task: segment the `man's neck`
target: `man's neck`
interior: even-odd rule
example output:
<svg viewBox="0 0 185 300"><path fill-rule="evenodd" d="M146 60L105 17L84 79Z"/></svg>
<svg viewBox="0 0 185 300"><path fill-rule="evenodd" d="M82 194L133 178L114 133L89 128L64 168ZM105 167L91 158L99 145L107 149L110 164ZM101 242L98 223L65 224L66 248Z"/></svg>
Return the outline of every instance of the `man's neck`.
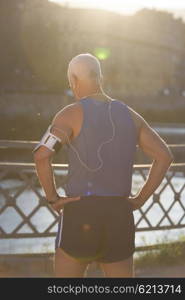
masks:
<svg viewBox="0 0 185 300"><path fill-rule="evenodd" d="M81 98L82 98L86 97L90 95L101 94L103 93L102 89L99 87L97 88L91 89L87 89L86 91L86 89L81 91L80 94Z"/></svg>
<svg viewBox="0 0 185 300"><path fill-rule="evenodd" d="M82 97L81 98L81 99L88 98L92 98L98 101L102 102L106 102L111 100L111 98L107 95L105 94L103 90L100 90L102 91L91 93L92 94L87 94Z"/></svg>

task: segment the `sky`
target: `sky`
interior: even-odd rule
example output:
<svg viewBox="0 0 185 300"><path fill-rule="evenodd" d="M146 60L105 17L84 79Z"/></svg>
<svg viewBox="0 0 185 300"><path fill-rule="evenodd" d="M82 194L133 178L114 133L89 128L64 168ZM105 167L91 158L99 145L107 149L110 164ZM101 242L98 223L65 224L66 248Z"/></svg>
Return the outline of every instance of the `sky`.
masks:
<svg viewBox="0 0 185 300"><path fill-rule="evenodd" d="M47 1L54 2L74 7L87 7L103 9L109 10L121 13L130 15L143 8L153 8L162 10L166 10L170 12L173 12L176 17L181 17L185 19L185 0L49 0Z"/></svg>

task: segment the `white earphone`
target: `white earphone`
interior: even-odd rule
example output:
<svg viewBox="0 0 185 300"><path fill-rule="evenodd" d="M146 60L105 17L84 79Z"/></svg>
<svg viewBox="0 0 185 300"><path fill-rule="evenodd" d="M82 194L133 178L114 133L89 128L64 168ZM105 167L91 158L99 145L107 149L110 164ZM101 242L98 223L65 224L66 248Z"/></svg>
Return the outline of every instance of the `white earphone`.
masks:
<svg viewBox="0 0 185 300"><path fill-rule="evenodd" d="M66 136L68 140L70 146L76 154L80 162L87 170L91 172L95 172L102 168L103 164L103 161L100 155L100 152L103 145L109 143L114 139L115 135L115 125L112 119L111 108L112 99L109 96L105 95L110 99L109 102L110 102L108 106L109 114L109 118L112 125L113 131L111 138L106 141L103 141L99 146L97 150L97 156L100 162L100 166L96 168L90 168L80 157L78 150L72 145L68 136L63 130L57 127L54 126L52 127L59 131L64 133ZM88 97L86 96L81 99Z"/></svg>

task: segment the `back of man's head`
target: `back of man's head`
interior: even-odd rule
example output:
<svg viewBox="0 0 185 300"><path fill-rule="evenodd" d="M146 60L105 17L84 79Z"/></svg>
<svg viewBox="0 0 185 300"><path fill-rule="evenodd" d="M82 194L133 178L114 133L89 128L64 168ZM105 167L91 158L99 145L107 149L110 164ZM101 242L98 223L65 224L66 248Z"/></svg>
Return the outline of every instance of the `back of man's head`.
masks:
<svg viewBox="0 0 185 300"><path fill-rule="evenodd" d="M94 56L88 53L84 53L86 54L80 54L74 57L70 62L68 68L68 76L69 80L70 80L72 76L76 76L79 80L86 81L95 81L99 82L101 80L102 76L101 68L99 60Z"/></svg>

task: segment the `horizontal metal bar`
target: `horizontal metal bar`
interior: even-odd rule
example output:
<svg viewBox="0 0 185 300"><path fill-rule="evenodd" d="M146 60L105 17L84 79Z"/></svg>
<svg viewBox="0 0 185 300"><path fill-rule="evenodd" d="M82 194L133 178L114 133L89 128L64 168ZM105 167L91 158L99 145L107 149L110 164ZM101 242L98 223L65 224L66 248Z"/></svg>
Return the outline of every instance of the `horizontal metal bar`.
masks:
<svg viewBox="0 0 185 300"><path fill-rule="evenodd" d="M0 162L0 167L18 167L22 168L25 167L35 168L35 163L13 162L2 162L4 161ZM134 168L137 169L142 169L146 168L146 169L151 167L151 164L134 164ZM68 164L53 164L51 165L59 169L64 169L68 168ZM185 167L185 163L172 163L170 167L170 168Z"/></svg>
<svg viewBox="0 0 185 300"><path fill-rule="evenodd" d="M185 224L181 224L179 225L175 225L163 226L159 226L155 227L155 226L150 227L146 227L138 228L136 230L137 232L150 231L154 231L165 230L174 229L178 229L185 228Z"/></svg>
<svg viewBox="0 0 185 300"><path fill-rule="evenodd" d="M0 140L0 148L7 148L11 149L9 148L18 149L30 149L34 147L38 142L36 141L31 141L15 140Z"/></svg>
<svg viewBox="0 0 185 300"><path fill-rule="evenodd" d="M35 167L35 163L14 162L0 162L0 167L8 167L12 168L10 167L15 168L15 167L18 168L16 167L23 168L28 168L28 167L32 169L36 168ZM52 164L52 166L53 166L60 169L64 169L68 168L68 164Z"/></svg>
<svg viewBox="0 0 185 300"><path fill-rule="evenodd" d="M15 239L24 238L35 238L52 237L56 237L56 232L48 233L42 233L38 232L40 233L15 233L13 234L9 233L11 234L6 233L0 234L1 241L3 239L12 239L17 238Z"/></svg>
<svg viewBox="0 0 185 300"><path fill-rule="evenodd" d="M23 149L31 149L40 141L32 141L16 140L0 140L0 148L4 148ZM185 148L185 144L168 144L169 147L174 148ZM138 146L137 147L138 149Z"/></svg>

